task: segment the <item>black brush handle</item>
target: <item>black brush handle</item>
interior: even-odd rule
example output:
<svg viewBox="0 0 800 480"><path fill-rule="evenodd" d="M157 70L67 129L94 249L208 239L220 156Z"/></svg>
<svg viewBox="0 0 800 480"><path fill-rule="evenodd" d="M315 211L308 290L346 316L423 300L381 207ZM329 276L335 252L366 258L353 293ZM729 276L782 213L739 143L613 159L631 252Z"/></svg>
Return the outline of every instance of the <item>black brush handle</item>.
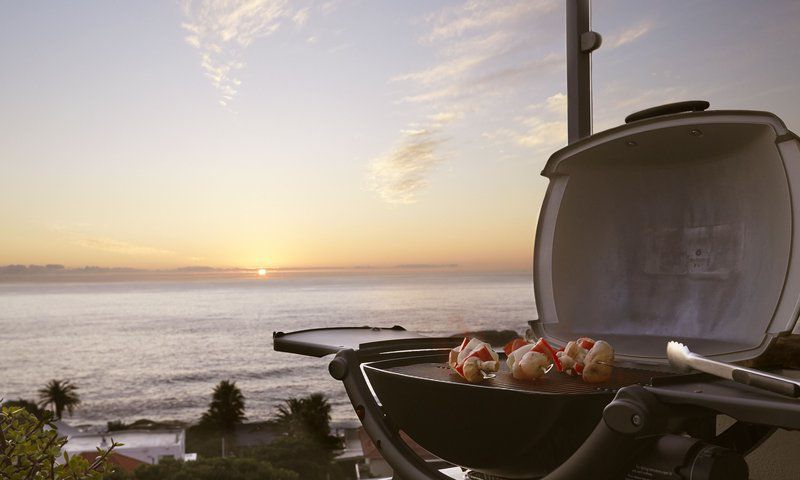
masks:
<svg viewBox="0 0 800 480"><path fill-rule="evenodd" d="M800 386L793 382L759 374L740 369L735 369L731 374L733 380L740 383L760 388L784 395L796 398L800 396Z"/></svg>

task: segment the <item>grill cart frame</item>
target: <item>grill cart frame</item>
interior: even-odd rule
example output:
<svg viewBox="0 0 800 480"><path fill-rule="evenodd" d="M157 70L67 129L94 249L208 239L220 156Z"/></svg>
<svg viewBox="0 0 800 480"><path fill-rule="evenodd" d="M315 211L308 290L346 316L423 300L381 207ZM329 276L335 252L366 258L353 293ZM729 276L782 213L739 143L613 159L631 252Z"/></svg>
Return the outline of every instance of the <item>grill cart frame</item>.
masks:
<svg viewBox="0 0 800 480"><path fill-rule="evenodd" d="M566 480L580 478L747 479L745 456L779 428L800 430L800 400L703 374L678 374L670 369L665 354L665 339L683 340L699 353L721 361L740 362L761 358L780 337L800 334L800 194L800 140L772 113L745 111L706 111L709 102L689 101L655 107L628 115L625 125L591 135L591 52L600 47L602 36L590 30L589 0L567 0L568 146L552 154L543 172L550 180L536 234L534 281L539 320L530 322L530 333L559 345L584 334L609 340L618 353L613 381L593 386L553 373L531 385L513 380L504 370L480 385L468 384L444 368L447 354L461 339L424 337L397 327L326 328L273 334L275 350L319 357L334 355L328 373L342 382L358 416L377 448L401 480L444 480L449 478L419 458L401 438L401 430L430 452L487 478ZM678 202L660 202L647 195L631 195L643 187L661 188ZM730 415L737 423L717 435L716 416ZM600 211L613 216L587 228L583 220ZM734 188L732 195L714 174L717 166ZM587 254L590 236L597 236L599 255ZM778 372L798 380L800 370ZM603 271L611 272L611 281L604 283ZM769 248L770 255L761 258L761 248Z"/></svg>

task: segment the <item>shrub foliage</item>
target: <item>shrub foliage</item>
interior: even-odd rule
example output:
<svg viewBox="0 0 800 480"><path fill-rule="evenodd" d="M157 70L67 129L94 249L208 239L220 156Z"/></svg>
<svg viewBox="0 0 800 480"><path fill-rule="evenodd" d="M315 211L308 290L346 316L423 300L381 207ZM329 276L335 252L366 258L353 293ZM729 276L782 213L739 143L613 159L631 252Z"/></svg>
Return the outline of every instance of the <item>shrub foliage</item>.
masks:
<svg viewBox="0 0 800 480"><path fill-rule="evenodd" d="M98 457L91 463L81 456L70 456L65 452L61 457L61 449L67 440L59 436L53 424L51 412L44 412L39 420L23 407L3 406L0 410L0 478L11 480L100 480L113 469L107 458L113 448L120 445L115 443L107 450L98 449Z"/></svg>

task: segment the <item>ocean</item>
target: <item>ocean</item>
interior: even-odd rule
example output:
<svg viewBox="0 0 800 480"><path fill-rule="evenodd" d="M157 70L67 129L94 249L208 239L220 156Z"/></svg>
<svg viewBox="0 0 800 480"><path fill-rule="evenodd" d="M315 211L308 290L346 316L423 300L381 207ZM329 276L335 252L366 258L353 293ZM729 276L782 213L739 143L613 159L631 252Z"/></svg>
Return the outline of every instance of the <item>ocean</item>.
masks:
<svg viewBox="0 0 800 480"><path fill-rule="evenodd" d="M399 326L428 335L442 335L480 329L511 329L523 332L536 313L530 274L475 274L451 273L336 274L290 275L264 278L168 281L119 281L100 283L0 283L0 399L37 399L37 390L51 379L68 379L78 386L82 404L67 421L72 424L102 425L111 420L133 421L137 419L197 421L209 402L213 387L221 380L235 380L246 398L246 413L250 421L268 420L283 399L321 391L330 397L334 425L353 424L356 419L342 386L327 374L328 361L273 351L272 332L331 326Z"/></svg>

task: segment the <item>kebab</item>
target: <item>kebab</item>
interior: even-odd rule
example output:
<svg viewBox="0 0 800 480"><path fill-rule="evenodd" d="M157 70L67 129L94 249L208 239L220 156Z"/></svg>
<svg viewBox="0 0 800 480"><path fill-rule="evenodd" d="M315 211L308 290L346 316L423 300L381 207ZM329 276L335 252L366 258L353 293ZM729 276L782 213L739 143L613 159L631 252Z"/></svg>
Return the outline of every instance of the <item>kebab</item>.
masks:
<svg viewBox="0 0 800 480"><path fill-rule="evenodd" d="M570 375L580 375L584 381L591 383L598 383L608 381L611 376L614 357L614 350L607 342L600 340L596 341L590 338L584 337L575 341L571 341L562 349L557 351L544 339L540 339L535 343L531 343L519 338L507 343L504 349L507 356L507 364L514 378L534 380L542 376L553 368L557 371Z"/></svg>
<svg viewBox="0 0 800 480"><path fill-rule="evenodd" d="M562 369L562 365L555 349L544 339L540 339L535 343L529 343L520 339L516 339L505 346L504 351L510 351L507 355L507 359L506 363L514 378L519 379L523 379L534 380L542 376L554 367L560 372Z"/></svg>
<svg viewBox="0 0 800 480"><path fill-rule="evenodd" d="M465 337L460 345L452 349L449 354L449 365L457 374L471 383L478 383L487 377L499 370L499 356L490 345L476 338Z"/></svg>
<svg viewBox="0 0 800 480"><path fill-rule="evenodd" d="M607 342L600 340L595 341L589 338L584 337L574 341L569 341L562 351L558 351L557 355L562 364L564 372L570 375L581 375L584 381L591 383L598 383L608 381L611 376L614 357L614 350Z"/></svg>

